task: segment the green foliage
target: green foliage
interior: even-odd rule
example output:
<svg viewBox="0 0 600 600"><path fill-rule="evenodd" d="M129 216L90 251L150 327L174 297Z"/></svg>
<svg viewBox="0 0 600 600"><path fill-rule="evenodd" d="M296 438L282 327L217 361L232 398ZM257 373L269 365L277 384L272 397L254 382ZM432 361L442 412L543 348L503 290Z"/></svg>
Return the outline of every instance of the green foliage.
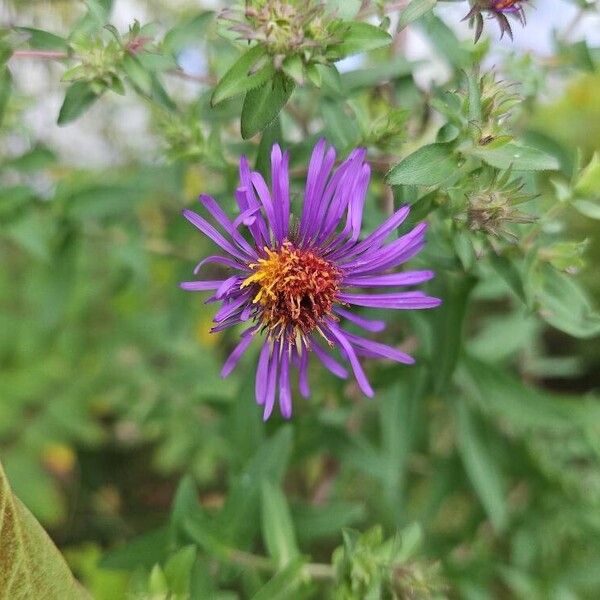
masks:
<svg viewBox="0 0 600 600"><path fill-rule="evenodd" d="M0 466L0 587L3 597L17 600L35 597L70 600L83 599L89 597L75 581L62 557L42 528L24 505L13 495L1 465Z"/></svg>
<svg viewBox="0 0 600 600"><path fill-rule="evenodd" d="M596 598L600 589L600 451L598 278L600 197L597 49L557 34L554 54L541 64L535 56L508 50L488 72L490 43L463 40L436 14L434 1L393 2L253 0L217 13L195 3L148 3L149 24L113 27L111 0L90 0L49 6L15 1L14 28L0 31L0 445L12 495L2 474L1 597L83 597L64 561L16 495L49 530L77 578L94 598L237 599ZM264 422L254 400L255 348L228 379L219 378L220 365L236 344L237 331L210 335L212 310L176 286L213 247L178 217L200 192L210 193L229 216L235 214L238 159L242 153L269 179L271 145L277 142L290 151L291 197L296 208L301 201L311 147L323 135L336 145L340 160L357 145L366 146L373 176L363 216L369 232L405 203L412 209L398 236L425 218L429 226L426 249L406 267L437 271L426 291L443 298L442 307L422 314L382 314L389 327L376 338L416 354L414 367L364 360L377 397L363 402L354 384L335 380L311 364L311 400L296 402L293 422ZM416 73L424 64L407 61L399 40L391 44L392 23L420 30L447 66L446 78L427 88ZM56 128L38 131L39 115L61 89L64 96ZM30 91L32 60L41 91ZM338 71L338 61L352 54L357 61ZM190 69L185 63L196 52L202 60ZM51 11L53 31L40 29L48 15ZM592 4L577 1L584 14Z"/></svg>

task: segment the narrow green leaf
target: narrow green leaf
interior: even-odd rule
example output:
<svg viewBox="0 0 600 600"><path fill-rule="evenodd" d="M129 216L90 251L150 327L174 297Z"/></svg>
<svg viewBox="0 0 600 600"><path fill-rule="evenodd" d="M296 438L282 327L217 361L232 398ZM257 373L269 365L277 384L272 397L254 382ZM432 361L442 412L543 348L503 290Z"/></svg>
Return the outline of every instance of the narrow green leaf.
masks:
<svg viewBox="0 0 600 600"><path fill-rule="evenodd" d="M25 599L72 600L87 598L87 594L76 582L63 558L46 533L24 505L13 494L0 464L0 597L15 600Z"/></svg>
<svg viewBox="0 0 600 600"><path fill-rule="evenodd" d="M161 527L143 534L126 543L111 550L101 559L100 564L103 568L112 569L133 570L140 567L150 568L155 564L162 561L166 558L170 532L168 527Z"/></svg>
<svg viewBox="0 0 600 600"><path fill-rule="evenodd" d="M588 165L582 170L577 179L574 189L577 195L584 198L591 198L600 197L600 152L595 152Z"/></svg>
<svg viewBox="0 0 600 600"><path fill-rule="evenodd" d="M434 282L433 293L438 293L443 299L442 305L436 309L433 317L434 323L433 329L434 347L438 349L436 359L436 366L433 377L434 390L438 393L442 393L447 389L463 349L464 323L468 308L469 297L476 282L475 278L463 273L447 273L442 276L438 276Z"/></svg>
<svg viewBox="0 0 600 600"><path fill-rule="evenodd" d="M266 50L261 46L255 46L243 54L238 59L230 68L220 80L215 88L211 98L211 105L214 106L227 99L246 92L264 84L272 78L275 71L273 66L266 54Z"/></svg>
<svg viewBox="0 0 600 600"><path fill-rule="evenodd" d="M252 597L252 600L287 600L294 597L293 593L301 583L302 579L302 571L304 564L304 560L299 557L293 561L289 565L279 572L263 587Z"/></svg>
<svg viewBox="0 0 600 600"><path fill-rule="evenodd" d="M206 33L214 17L213 11L204 11L189 17L185 18L165 34L162 44L163 48L172 54L176 55L187 47L196 44Z"/></svg>
<svg viewBox="0 0 600 600"><path fill-rule="evenodd" d="M529 297L528 299L523 281L522 272L514 260L508 258L494 253L490 253L489 258L491 265L495 270L506 282L512 290L526 305L530 304Z"/></svg>
<svg viewBox="0 0 600 600"><path fill-rule="evenodd" d="M535 293L539 304L539 314L546 322L560 330L579 338L590 338L600 334L600 314L595 310L585 292L574 279L548 266L542 273L542 281Z"/></svg>
<svg viewBox="0 0 600 600"><path fill-rule="evenodd" d="M268 81L259 87L248 91L244 100L241 117L241 134L244 139L249 139L269 125L278 115L289 99L295 87L293 80L281 73L277 73L272 80Z"/></svg>
<svg viewBox="0 0 600 600"><path fill-rule="evenodd" d="M340 150L356 145L360 134L357 125L355 118L351 118L344 109L345 105L329 100L324 100L321 104L321 110L325 124L327 139L336 146Z"/></svg>
<svg viewBox="0 0 600 600"><path fill-rule="evenodd" d="M459 398L456 403L456 416L457 422L459 451L467 474L487 514L495 529L500 531L505 528L508 520L508 511L506 503L506 494L500 469L486 442L485 436L477 428L465 399Z"/></svg>
<svg viewBox="0 0 600 600"><path fill-rule="evenodd" d="M263 442L242 471L233 481L225 504L217 520L217 527L223 539L232 543L243 545L253 538L258 533L260 526L260 505L261 485L263 480L267 479L277 484L282 477L290 455L292 443L292 428L283 426L275 435Z"/></svg>
<svg viewBox="0 0 600 600"><path fill-rule="evenodd" d="M12 90L12 80L9 69L0 67L0 127L3 121L6 109Z"/></svg>
<svg viewBox="0 0 600 600"><path fill-rule="evenodd" d="M61 107L57 121L58 125L65 125L73 121L83 114L99 97L92 89L89 83L84 81L77 81L68 87L63 103Z"/></svg>
<svg viewBox="0 0 600 600"><path fill-rule="evenodd" d="M401 31L411 23L417 20L434 8L438 0L411 0L407 7L401 12L398 24L398 31Z"/></svg>
<svg viewBox="0 0 600 600"><path fill-rule="evenodd" d="M19 32L27 34L28 38L27 42L30 48L38 50L63 51L67 52L69 48L67 40L55 34L43 30L27 27L16 27L15 30Z"/></svg>
<svg viewBox="0 0 600 600"><path fill-rule="evenodd" d="M451 145L438 143L423 146L405 158L388 172L385 180L392 185L438 185L457 173L458 162Z"/></svg>
<svg viewBox="0 0 600 600"><path fill-rule="evenodd" d="M262 523L263 539L270 556L275 560L280 568L285 566L300 554L288 505L285 496L280 488L265 480L262 485Z"/></svg>
<svg viewBox="0 0 600 600"><path fill-rule="evenodd" d="M198 499L198 492L191 476L188 475L183 477L176 491L171 510L170 521L170 525L173 539L177 540L182 529L183 524L187 518L199 514L201 510Z"/></svg>
<svg viewBox="0 0 600 600"><path fill-rule="evenodd" d="M573 207L581 214L591 219L600 220L600 197L599 199L594 201L586 200L575 200L573 203Z"/></svg>
<svg viewBox="0 0 600 600"><path fill-rule="evenodd" d="M461 43L454 31L441 19L432 13L424 15L419 24L424 30L429 39L438 52L441 58L446 61L456 69L465 69L469 68L472 61L471 55Z"/></svg>
<svg viewBox="0 0 600 600"><path fill-rule="evenodd" d="M360 503L338 501L323 505L315 506L311 504L292 506L293 519L298 538L301 544L325 538L337 536L342 528L352 526L363 520L366 514L365 507Z"/></svg>
<svg viewBox="0 0 600 600"><path fill-rule="evenodd" d="M123 58L121 65L130 82L138 92L146 96L151 96L153 89L153 83L151 74L145 69L137 58L127 53Z"/></svg>
<svg viewBox="0 0 600 600"><path fill-rule="evenodd" d="M344 29L344 37L341 43L337 44L334 49L335 53L341 57L361 52L364 52L385 46L390 43L392 38L387 32L380 28L363 22L353 21Z"/></svg>
<svg viewBox="0 0 600 600"><path fill-rule="evenodd" d="M164 569L164 573L168 586L170 592L177 595L182 598L188 596L192 571L197 554L196 546L189 545L182 548L167 560Z"/></svg>
<svg viewBox="0 0 600 600"><path fill-rule="evenodd" d="M500 147L491 148L484 146L471 149L468 153L481 159L489 165L499 169L511 169L515 171L536 171L557 170L561 167L557 158L542 151L536 148L525 146L521 146L514 143L508 143Z"/></svg>
<svg viewBox="0 0 600 600"><path fill-rule="evenodd" d="M280 119L277 118L263 130L257 154L255 165L255 169L266 176L270 173L271 162L271 153L273 144L282 142L282 131ZM247 432L250 428L246 422L243 427ZM249 402L250 406L255 403Z"/></svg>

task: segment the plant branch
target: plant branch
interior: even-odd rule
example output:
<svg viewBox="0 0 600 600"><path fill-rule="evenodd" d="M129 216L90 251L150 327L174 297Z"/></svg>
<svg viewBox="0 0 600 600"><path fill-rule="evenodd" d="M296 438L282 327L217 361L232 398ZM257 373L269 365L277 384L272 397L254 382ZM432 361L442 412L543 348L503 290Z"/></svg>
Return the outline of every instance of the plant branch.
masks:
<svg viewBox="0 0 600 600"><path fill-rule="evenodd" d="M54 60L61 60L66 59L70 57L67 52L57 51L26 50L18 50L13 52L10 58L13 59L31 59Z"/></svg>
<svg viewBox="0 0 600 600"><path fill-rule="evenodd" d="M273 572L278 571L278 565L269 558L262 556L239 550L233 550L227 555L230 562L240 566L243 566L262 571ZM321 563L307 563L304 567L305 573L314 579L328 580L335 578L335 571L332 565Z"/></svg>

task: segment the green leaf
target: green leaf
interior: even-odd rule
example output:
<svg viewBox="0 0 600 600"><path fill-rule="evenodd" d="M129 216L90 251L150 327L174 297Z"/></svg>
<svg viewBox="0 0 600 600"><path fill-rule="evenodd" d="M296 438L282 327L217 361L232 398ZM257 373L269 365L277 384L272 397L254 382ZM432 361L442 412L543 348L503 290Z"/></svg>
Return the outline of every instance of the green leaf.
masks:
<svg viewBox="0 0 600 600"><path fill-rule="evenodd" d="M579 338L589 338L600 334L600 315L593 307L586 293L574 279L548 266L542 273L542 281L535 293L539 304L539 314L549 324L566 333Z"/></svg>
<svg viewBox="0 0 600 600"><path fill-rule="evenodd" d="M521 270L515 262L515 261L495 253L490 253L489 258L491 264L497 273L502 277L512 290L526 305L530 304L529 297L528 299L523 281L523 276Z"/></svg>
<svg viewBox="0 0 600 600"><path fill-rule="evenodd" d="M200 514L201 511L198 499L198 492L191 476L187 475L182 478L176 491L171 510L170 523L173 541L177 540L182 529L184 521L188 518Z"/></svg>
<svg viewBox="0 0 600 600"><path fill-rule="evenodd" d="M243 54L238 59L230 68L220 80L215 88L211 98L211 105L214 106L227 99L253 89L264 84L272 78L275 70L266 53L266 50L261 46L255 46Z"/></svg>
<svg viewBox="0 0 600 600"><path fill-rule="evenodd" d="M195 14L191 17L186 18L166 33L162 43L163 48L172 54L176 55L187 47L197 44L200 39L204 36L214 17L213 11L204 11L199 14Z"/></svg>
<svg viewBox="0 0 600 600"><path fill-rule="evenodd" d="M184 547L168 559L164 568L164 573L168 586L169 591L182 597L186 597L189 592L190 579L197 553L196 546L189 545Z"/></svg>
<svg viewBox="0 0 600 600"><path fill-rule="evenodd" d="M411 0L407 7L401 12L398 24L398 31L400 31L406 27L411 23L419 19L425 14L433 9L437 3L437 0Z"/></svg>
<svg viewBox="0 0 600 600"><path fill-rule="evenodd" d="M469 393L469 397L477 403L480 410L497 418L510 425L512 430L521 433L543 428L558 432L572 430L574 423L589 423L589 416L586 412L586 405L579 400L574 403L571 398L563 400L561 397L527 387L501 369L471 357L464 357L457 374L460 385Z"/></svg>
<svg viewBox="0 0 600 600"><path fill-rule="evenodd" d="M577 194L583 197L591 197L600 196L600 152L595 152L588 165L582 170L577 179L574 189Z"/></svg>
<svg viewBox="0 0 600 600"><path fill-rule="evenodd" d="M108 552L99 563L102 567L108 569L116 569L131 570L141 567L151 568L155 564L159 562L163 562L167 554L167 548L169 541L170 532L168 527L160 527L160 528L147 532L120 546Z"/></svg>
<svg viewBox="0 0 600 600"><path fill-rule="evenodd" d="M392 38L387 32L380 28L367 23L354 21L347 25L344 23L344 36L342 41L334 47L335 54L342 57L357 53L364 52L385 46L390 43Z"/></svg>
<svg viewBox="0 0 600 600"><path fill-rule="evenodd" d="M0 593L3 598L14 600L26 600L36 598L51 600L69 600L88 598L87 594L76 582L63 558L46 533L24 505L13 494L0 464Z"/></svg>
<svg viewBox="0 0 600 600"><path fill-rule="evenodd" d="M255 169L264 175L268 182L271 166L271 158L272 146L276 143L281 143L282 139L282 131L280 119L276 118L263 130L257 153L255 164ZM247 431L248 429L247 422L244 426Z"/></svg>
<svg viewBox="0 0 600 600"><path fill-rule="evenodd" d="M438 52L440 56L456 69L463 69L468 68L472 62L471 54L463 47L453 30L442 20L432 13L424 15L419 24L424 30L427 36Z"/></svg>
<svg viewBox="0 0 600 600"><path fill-rule="evenodd" d="M293 80L281 73L277 73L272 80L268 81L259 87L251 90L247 93L243 104L241 118L241 134L244 139L249 139L269 125L278 115L289 99L295 87Z"/></svg>
<svg viewBox="0 0 600 600"><path fill-rule="evenodd" d="M324 505L316 506L309 504L293 506L292 511L295 527L300 543L308 543L314 540L337 536L342 528L355 525L364 519L366 511L361 503L337 501Z"/></svg>
<svg viewBox="0 0 600 600"><path fill-rule="evenodd" d="M91 16L99 23L105 24L108 21L114 0L85 0L85 3Z"/></svg>
<svg viewBox="0 0 600 600"><path fill-rule="evenodd" d="M434 322L433 330L434 346L437 350L436 365L433 376L433 382L434 390L438 393L443 393L449 384L463 349L464 323L468 308L469 298L476 282L475 278L463 273L454 273L448 272L444 275L436 278L433 289L433 294L438 293L443 299L442 305L438 307L432 317Z"/></svg>
<svg viewBox="0 0 600 600"><path fill-rule="evenodd" d="M8 68L0 68L0 127L2 124L8 102L12 91L12 79Z"/></svg>
<svg viewBox="0 0 600 600"><path fill-rule="evenodd" d="M280 488L265 480L262 485L262 523L263 539L270 556L275 560L280 568L285 566L300 554L288 505L285 496Z"/></svg>
<svg viewBox="0 0 600 600"><path fill-rule="evenodd" d="M506 526L508 519L508 512L502 474L493 454L489 448L484 435L477 427L466 401L461 398L456 401L456 414L458 434L458 447L467 474L489 518L496 530L503 530Z"/></svg>
<svg viewBox="0 0 600 600"><path fill-rule="evenodd" d="M490 148L485 146L474 148L468 151L468 154L478 157L491 166L500 169L511 169L515 171L536 171L557 170L561 167L557 158L542 151L536 148L525 146L521 146L514 143L508 143L500 147Z"/></svg>
<svg viewBox="0 0 600 600"><path fill-rule="evenodd" d="M59 114L57 121L58 125L65 125L75 120L91 107L99 97L91 88L90 83L83 81L79 81L74 83L68 88L62 105Z"/></svg>
<svg viewBox="0 0 600 600"><path fill-rule="evenodd" d="M290 456L292 441L292 430L289 426L279 429L277 433L263 443L248 462L240 475L235 479L230 487L226 502L217 520L217 528L222 538L226 541L243 544L254 537L259 528L261 484L266 478L276 484L280 481Z"/></svg>
<svg viewBox="0 0 600 600"><path fill-rule="evenodd" d="M359 133L356 122L356 119L349 116L343 104L329 100L323 100L321 103L321 108L326 130L326 136L329 141L340 150L356 145L359 138Z"/></svg>
<svg viewBox="0 0 600 600"><path fill-rule="evenodd" d="M575 200L573 203L573 207L581 214L591 219L600 220L600 201L580 200Z"/></svg>
<svg viewBox="0 0 600 600"><path fill-rule="evenodd" d="M438 185L457 173L458 162L451 145L437 143L423 146L405 158L388 172L385 180L392 185Z"/></svg>
<svg viewBox="0 0 600 600"><path fill-rule="evenodd" d="M293 597L293 593L301 583L302 579L302 571L304 564L304 560L299 557L278 573L263 587L252 597L252 600L287 600Z"/></svg>
<svg viewBox="0 0 600 600"><path fill-rule="evenodd" d="M15 30L28 35L28 39L27 41L30 48L40 50L60 51L67 52L69 48L67 40L55 34L43 30L27 27L16 27Z"/></svg>
<svg viewBox="0 0 600 600"><path fill-rule="evenodd" d="M403 77L410 76L415 65L415 63L408 62L405 57L400 56L387 61L374 65L364 69L359 69L341 74L342 88L351 91L349 90L368 88L389 81L393 81Z"/></svg>
<svg viewBox="0 0 600 600"><path fill-rule="evenodd" d="M130 82L138 92L146 96L152 95L153 89L153 80L151 75L142 65L136 57L129 54L126 54L123 58L121 65Z"/></svg>

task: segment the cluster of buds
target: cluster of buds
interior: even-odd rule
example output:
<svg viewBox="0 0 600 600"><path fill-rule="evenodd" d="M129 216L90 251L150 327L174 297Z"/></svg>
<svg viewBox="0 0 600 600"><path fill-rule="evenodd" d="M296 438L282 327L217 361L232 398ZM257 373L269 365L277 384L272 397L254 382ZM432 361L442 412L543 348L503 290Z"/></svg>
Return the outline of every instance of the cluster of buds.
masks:
<svg viewBox="0 0 600 600"><path fill-rule="evenodd" d="M132 79L130 72L132 59L143 51L147 50L152 38L146 35L144 28L136 21L129 29L128 33L122 36L112 25L106 25L102 34L94 36L80 35L75 37L69 44L73 53L81 62L65 72L63 76L63 81L85 81L89 83L96 94L100 94L106 89L112 89L120 93L125 93L122 79L124 75Z"/></svg>
<svg viewBox="0 0 600 600"><path fill-rule="evenodd" d="M246 2L245 7L235 7L221 11L221 18L230 23L229 29L238 34L240 40L255 41L264 47L273 58L275 67L279 69L286 57L294 55L300 56L305 64L325 62L326 49L342 40L338 34L340 21L327 13L325 6L322 2L311 0L254 0Z"/></svg>
<svg viewBox="0 0 600 600"><path fill-rule="evenodd" d="M510 141L512 137L508 128L511 118L512 110L522 102L522 98L515 90L515 84L497 79L494 71L490 71L482 75L479 81L481 112L481 122L475 123L469 123L478 144L482 146L487 146L491 144L497 145ZM463 96L464 111L468 113L468 94L464 91Z"/></svg>
<svg viewBox="0 0 600 600"><path fill-rule="evenodd" d="M535 217L519 210L517 206L532 199L531 195L523 191L524 184L518 179L512 179L510 170L501 174L497 173L488 176L486 181L481 181L478 189L467 194L467 204L465 218L468 229L474 232L480 232L491 238L502 239L511 243L517 242L518 238L507 226L514 224L526 224L534 221ZM493 239L489 241L493 244Z"/></svg>
<svg viewBox="0 0 600 600"><path fill-rule="evenodd" d="M500 28L501 37L506 33L512 39L513 35L509 18L517 19L523 26L527 23L523 6L528 0L474 0L470 10L463 20L468 20L471 26L475 25L475 43L479 40L482 34L484 25L484 13L497 21Z"/></svg>

